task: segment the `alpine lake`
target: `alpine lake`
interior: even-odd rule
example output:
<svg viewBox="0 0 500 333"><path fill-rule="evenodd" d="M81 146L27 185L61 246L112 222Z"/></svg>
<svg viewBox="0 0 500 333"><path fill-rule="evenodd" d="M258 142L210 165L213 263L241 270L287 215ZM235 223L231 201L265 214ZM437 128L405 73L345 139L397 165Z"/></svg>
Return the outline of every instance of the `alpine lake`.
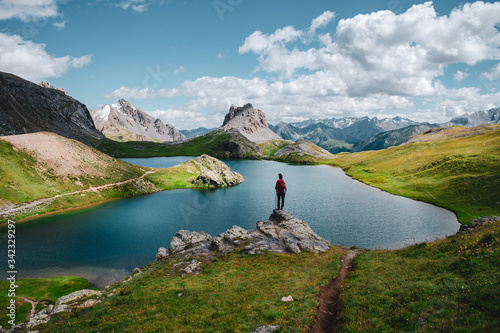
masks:
<svg viewBox="0 0 500 333"><path fill-rule="evenodd" d="M363 184L347 176L341 169L323 165L311 166L287 164L269 161L241 160L224 161L233 170L243 175L245 182L233 187L208 190L173 190L110 201L93 207L42 216L25 223L16 223L16 259L18 278L69 275L83 276L99 287L121 280L132 272L135 267L141 267L154 260L159 247L169 247L170 240L178 230L205 231L214 237L235 225L248 229L255 228L257 222L269 218L275 205L276 196L274 188L278 173L282 173L288 189L284 209L296 217L308 223L315 232L335 245L374 249L395 249L455 234L459 228L456 216L451 212L432 205L393 195ZM137 165L153 167L170 167L193 157L159 157L123 159ZM5 225L0 228L1 244L6 244L7 230ZM7 262L7 251L0 251L2 262Z"/></svg>

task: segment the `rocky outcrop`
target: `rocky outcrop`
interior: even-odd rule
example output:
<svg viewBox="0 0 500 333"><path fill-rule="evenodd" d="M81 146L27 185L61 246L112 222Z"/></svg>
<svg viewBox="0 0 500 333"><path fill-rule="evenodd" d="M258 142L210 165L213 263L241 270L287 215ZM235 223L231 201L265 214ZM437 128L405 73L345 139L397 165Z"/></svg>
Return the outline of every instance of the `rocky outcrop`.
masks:
<svg viewBox="0 0 500 333"><path fill-rule="evenodd" d="M296 218L286 211L274 209L269 219L257 222L256 229L245 230L237 225L217 236L213 237L204 232L195 232L183 230L176 233L171 242L169 251L163 247L159 248L156 257L156 261L161 261L171 257L184 258L189 258L190 262L184 262L183 266L184 272L197 272L201 267L201 261L193 258L209 257L218 254L224 254L235 250L239 250L247 254L257 254L266 251L277 253L299 253L303 251L322 252L327 251L331 245L328 241L317 235L306 222Z"/></svg>
<svg viewBox="0 0 500 333"><path fill-rule="evenodd" d="M51 87L47 82L39 85L11 74L0 72L0 135L9 135L22 134L46 131L56 133L67 138L74 139L92 146L96 139L105 138L95 127L89 111L86 106L68 95L63 89Z"/></svg>
<svg viewBox="0 0 500 333"><path fill-rule="evenodd" d="M470 224L461 224L458 233L470 232L477 228L493 223L499 223L500 221L500 216L486 217L483 216L473 220Z"/></svg>
<svg viewBox="0 0 500 333"><path fill-rule="evenodd" d="M97 129L103 133L108 138L119 141L147 141L174 142L183 141L187 138L172 125L163 123L160 119L151 116L124 99L120 99L118 103L106 105L99 109L91 111L91 114Z"/></svg>
<svg viewBox="0 0 500 333"><path fill-rule="evenodd" d="M97 290L83 289L61 297L56 301L55 305L49 305L43 309L31 315L31 316L28 322L21 323L11 328L8 332L13 332L26 331L35 327L41 324L49 322L52 316L61 312L70 312L74 309L80 308L88 308L102 301L101 297L104 292Z"/></svg>
<svg viewBox="0 0 500 333"><path fill-rule="evenodd" d="M199 176L192 183L203 185L208 185L218 187L233 186L241 183L245 180L240 174L231 170L224 162L205 154L204 154L194 159L187 161L181 164L180 167L184 168L189 173L199 173Z"/></svg>
<svg viewBox="0 0 500 333"><path fill-rule="evenodd" d="M272 131L268 126L264 112L253 107L252 104L249 103L241 107L232 104L229 111L226 115L223 124L220 128L224 130L235 129L251 141L257 143L264 142L270 140L278 140L282 138Z"/></svg>
<svg viewBox="0 0 500 333"><path fill-rule="evenodd" d="M296 142L288 145L278 150L274 155L275 157L282 158L286 157L287 155L294 154L300 156L309 155L316 158L323 159L334 158L333 154L322 148L317 146L309 141L303 140L299 140Z"/></svg>

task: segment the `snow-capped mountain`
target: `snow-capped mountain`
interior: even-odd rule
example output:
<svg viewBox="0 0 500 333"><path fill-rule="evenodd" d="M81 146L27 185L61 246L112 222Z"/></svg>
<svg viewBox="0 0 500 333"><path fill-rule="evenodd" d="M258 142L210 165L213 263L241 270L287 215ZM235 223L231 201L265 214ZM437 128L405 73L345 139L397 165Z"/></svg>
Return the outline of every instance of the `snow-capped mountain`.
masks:
<svg viewBox="0 0 500 333"><path fill-rule="evenodd" d="M460 116L456 117L452 119L448 122L440 125L442 127L453 125L458 125L466 127L472 127L477 126L483 124L500 124L500 108L493 108L488 110L478 111L470 114L466 113Z"/></svg>

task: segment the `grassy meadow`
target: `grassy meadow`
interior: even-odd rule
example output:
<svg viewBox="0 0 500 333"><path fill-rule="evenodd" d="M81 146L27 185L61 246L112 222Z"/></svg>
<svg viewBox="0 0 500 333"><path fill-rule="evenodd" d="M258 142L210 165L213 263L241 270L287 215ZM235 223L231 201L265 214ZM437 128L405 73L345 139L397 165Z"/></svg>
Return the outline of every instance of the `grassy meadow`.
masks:
<svg viewBox="0 0 500 333"><path fill-rule="evenodd" d="M304 332L312 324L318 302L319 286L327 283L328 279L336 275L340 266L340 256L346 250L335 247L328 252L317 254L313 253L289 254L265 254L253 256L237 253L231 253L221 257L215 257L211 263L206 263L201 274L197 276L192 275L182 276L178 269L172 268L176 261L169 261L150 264L146 270L127 283L113 286L109 290L116 288L115 294L107 298L101 303L90 309L58 314L49 323L36 327L41 332L240 332L249 332L262 325L271 324L279 324L282 332ZM281 297L292 295L294 302L281 302Z"/></svg>
<svg viewBox="0 0 500 333"><path fill-rule="evenodd" d="M482 216L500 216L500 210L500 125L482 125L486 129L478 134L474 130L449 128L447 137L444 132L442 138L426 142L417 142L394 147L379 151L369 151L351 154L343 153L337 155L332 164L340 167L350 176L367 184L395 194L426 202L449 209L457 214L458 220L462 223L470 223L472 219ZM462 131L464 135L457 137L457 131ZM469 130L471 135L466 135Z"/></svg>

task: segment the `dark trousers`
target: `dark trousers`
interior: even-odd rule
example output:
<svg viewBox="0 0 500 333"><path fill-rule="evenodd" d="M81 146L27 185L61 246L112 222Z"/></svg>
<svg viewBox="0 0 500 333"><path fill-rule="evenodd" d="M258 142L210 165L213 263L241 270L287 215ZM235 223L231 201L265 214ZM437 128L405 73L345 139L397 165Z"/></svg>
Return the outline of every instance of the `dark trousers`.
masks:
<svg viewBox="0 0 500 333"><path fill-rule="evenodd" d="M277 195L277 205L278 207L276 208L282 210L284 205L285 197L285 192L282 193L278 192ZM280 204L280 200L281 202L281 207Z"/></svg>

